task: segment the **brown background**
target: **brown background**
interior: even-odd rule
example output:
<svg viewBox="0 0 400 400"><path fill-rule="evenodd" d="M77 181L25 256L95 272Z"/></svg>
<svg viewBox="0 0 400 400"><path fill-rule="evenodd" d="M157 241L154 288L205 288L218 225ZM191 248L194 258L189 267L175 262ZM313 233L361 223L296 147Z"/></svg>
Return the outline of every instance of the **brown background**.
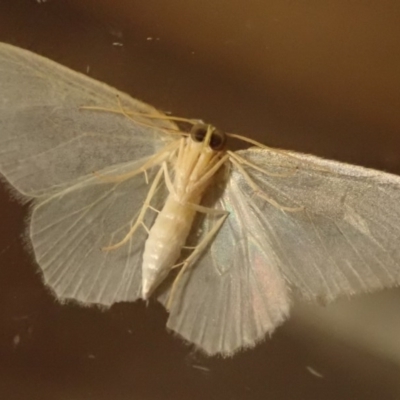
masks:
<svg viewBox="0 0 400 400"><path fill-rule="evenodd" d="M400 173L400 3L396 0L373 1L323 0L184 0L66 0L0 0L0 40L30 49L123 90L161 109L181 116L201 118L225 130L243 134L277 147L286 148ZM400 399L400 363L378 351L358 346L357 334L352 342L341 336L338 322L319 332L319 317L313 318L313 307L303 319L301 312L263 344L228 360L205 358L165 331L166 312L157 304L118 304L108 311L83 308L74 304L60 305L43 286L36 266L21 241L27 209L11 199L6 190L1 188L0 259L0 399L91 399L219 399ZM392 339L400 336L399 314L383 305L379 313L387 317L383 329ZM372 338L372 327L380 329L380 320L371 317L358 331L360 337ZM400 298L394 292L387 294L392 310L400 310ZM359 302L353 318L368 314L369 299L366 306ZM324 375L318 379L306 369L308 365Z"/></svg>

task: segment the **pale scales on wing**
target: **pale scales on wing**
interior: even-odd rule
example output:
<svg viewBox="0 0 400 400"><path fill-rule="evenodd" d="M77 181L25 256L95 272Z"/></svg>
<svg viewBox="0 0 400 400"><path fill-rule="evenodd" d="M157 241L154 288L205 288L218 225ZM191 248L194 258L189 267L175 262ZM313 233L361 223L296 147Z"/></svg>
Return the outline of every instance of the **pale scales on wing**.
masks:
<svg viewBox="0 0 400 400"><path fill-rule="evenodd" d="M199 198L186 202L197 217L185 245L194 249L182 249L183 272L176 281L171 273L151 295L170 306L167 326L208 354L230 355L242 348L254 346L288 317L292 290L305 299L330 301L341 295L350 295L398 285L400 280L400 178L393 175L301 154L260 147L236 152L222 151L217 158L224 161L213 173ZM0 170L10 184L33 205L30 232L32 245L45 282L61 300L74 299L86 304L100 304L108 306L121 301L134 301L142 296L142 261L147 236L168 196L175 195L176 164L183 144L191 140L187 134L181 137L177 126L167 117L153 108L118 91L25 50L2 44L0 48ZM213 128L206 128L205 149L213 136ZM132 231L144 204L148 205L137 228ZM110 112L99 112L100 107Z"/></svg>

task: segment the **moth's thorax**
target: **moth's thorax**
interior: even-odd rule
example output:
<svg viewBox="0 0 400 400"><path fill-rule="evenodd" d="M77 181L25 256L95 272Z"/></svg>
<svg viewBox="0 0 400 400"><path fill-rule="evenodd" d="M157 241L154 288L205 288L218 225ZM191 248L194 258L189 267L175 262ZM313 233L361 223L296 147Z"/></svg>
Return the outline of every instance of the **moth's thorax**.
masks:
<svg viewBox="0 0 400 400"><path fill-rule="evenodd" d="M203 142L196 142L190 137L182 138L178 152L174 169L175 174L174 183L175 194L179 200L183 202L190 201L199 201L204 191L210 183L213 176L212 169L219 160L223 152L214 150L208 145Z"/></svg>

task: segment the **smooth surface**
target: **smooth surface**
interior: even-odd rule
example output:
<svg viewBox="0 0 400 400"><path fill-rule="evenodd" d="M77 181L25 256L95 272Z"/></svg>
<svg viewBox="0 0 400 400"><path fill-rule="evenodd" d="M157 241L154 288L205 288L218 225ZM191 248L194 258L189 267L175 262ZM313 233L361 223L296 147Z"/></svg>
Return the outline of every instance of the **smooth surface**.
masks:
<svg viewBox="0 0 400 400"><path fill-rule="evenodd" d="M163 2L78 2L50 2L3 0L0 5L0 40L31 49L119 88L142 100L177 115L202 118L224 129L244 134L272 145L400 173L399 75L398 43L399 37L397 2L354 2L310 2L221 2L203 3L170 1L166 10ZM301 330L290 323L259 347L229 360L203 359L165 331L166 314L159 305L121 304L106 313L96 309L83 309L75 305L60 305L44 288L31 257L21 242L26 210L11 200L6 190L2 189L1 207L4 218L1 225L0 316L0 395L10 399L124 399L133 398L156 399L216 398L221 399L338 399L394 399L399 397L398 364L355 347L327 333L316 336L309 333L310 325ZM325 376L322 380L310 373L308 366ZM391 330L395 313L384 329Z"/></svg>

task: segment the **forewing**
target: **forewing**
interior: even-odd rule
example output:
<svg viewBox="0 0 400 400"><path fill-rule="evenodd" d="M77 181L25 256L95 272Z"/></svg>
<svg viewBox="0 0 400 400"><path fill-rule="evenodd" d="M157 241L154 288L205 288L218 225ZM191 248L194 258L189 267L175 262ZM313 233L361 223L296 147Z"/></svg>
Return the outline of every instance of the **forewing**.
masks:
<svg viewBox="0 0 400 400"><path fill-rule="evenodd" d="M205 204L230 213L227 219L217 234L195 264L187 270L178 284L178 288L174 296L167 325L171 329L190 342L196 345L209 355L218 354L225 356L231 355L242 348L252 347L285 320L289 312L289 300L285 281L272 256L261 224L247 204L247 197L240 191L235 178L231 175L221 197L218 186L214 186L206 197ZM201 241L212 228L219 217L209 214L204 219L199 229L194 232L192 239L200 232L197 242ZM164 303L168 297L164 295L161 299Z"/></svg>
<svg viewBox="0 0 400 400"><path fill-rule="evenodd" d="M233 175L239 191L245 196L248 207L260 222L270 254L286 279L301 296L307 299L330 301L340 295L350 295L398 285L400 281L400 178L390 174L301 154L263 149L250 149L236 153L266 172L262 172L249 166L242 165L247 174L270 200L260 197L237 168L233 165ZM297 211L286 211L282 207L301 208Z"/></svg>
<svg viewBox="0 0 400 400"><path fill-rule="evenodd" d="M116 249L105 251L103 247L115 244L123 239L135 221L149 189L144 173L121 182L106 182L105 177L126 173L139 167L145 160L135 162L120 165L108 171L101 177L94 176L45 200L34 207L30 229L30 236L37 261L42 270L45 283L53 290L59 299L73 299L85 304L99 304L107 306L120 301L133 301L140 297L141 281L141 260L147 233L141 225L128 242ZM165 187L160 185L151 203L153 207L160 209L166 194ZM149 209L144 220L145 226L151 226L156 215L154 211ZM149 182L153 179L155 171L151 169L148 173Z"/></svg>
<svg viewBox="0 0 400 400"><path fill-rule="evenodd" d="M95 171L99 171L111 165L137 160L152 154L171 138L167 129L177 129L175 125L163 119L164 115L158 112L153 108L110 87L28 51L5 44L0 44L0 170L11 184L27 196L35 197L62 189L74 183L78 178L84 179ZM132 112L161 117L151 118L135 115L129 118L123 114L122 109L127 112ZM82 109L83 106L95 106L117 111L111 112Z"/></svg>

